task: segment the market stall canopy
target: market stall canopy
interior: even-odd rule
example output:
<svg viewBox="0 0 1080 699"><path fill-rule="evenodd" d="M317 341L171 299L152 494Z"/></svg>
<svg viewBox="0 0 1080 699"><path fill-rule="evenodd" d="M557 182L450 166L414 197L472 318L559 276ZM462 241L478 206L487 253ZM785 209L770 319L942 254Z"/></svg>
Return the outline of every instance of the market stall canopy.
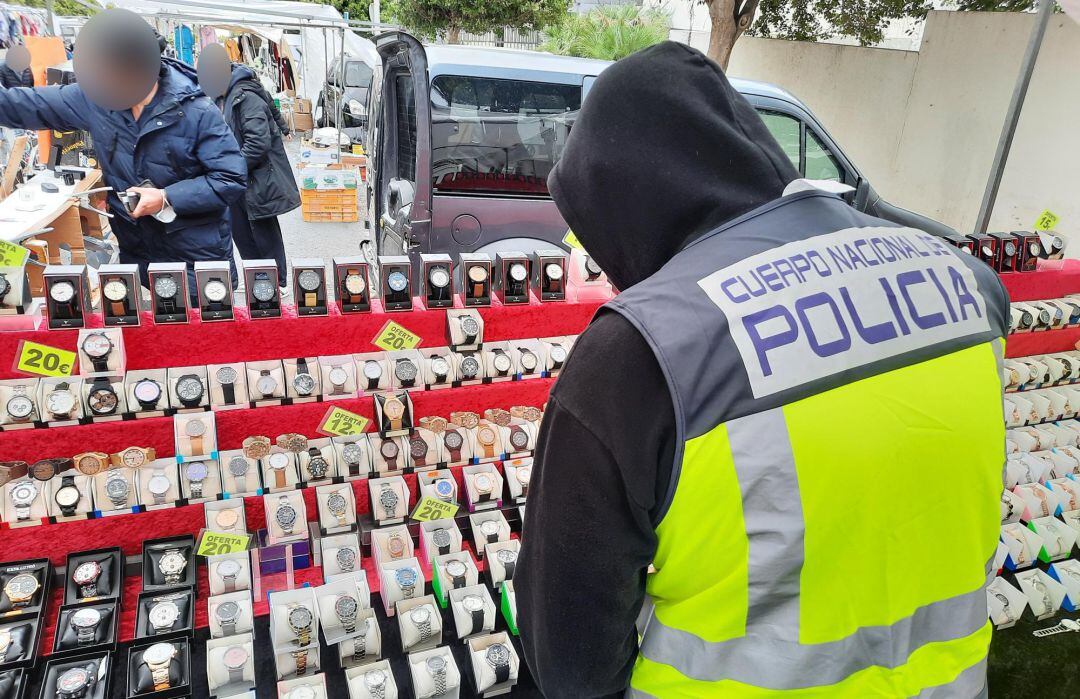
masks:
<svg viewBox="0 0 1080 699"><path fill-rule="evenodd" d="M377 65L379 58L373 42L354 33L338 10L329 5L283 0L246 0L241 3L219 0L97 0L104 6L121 8L160 19L255 33L275 42L281 42L285 28L299 30L305 55L299 61L300 83L297 90L299 96L316 99L324 83L328 66L341 52L341 34L344 30L345 54L363 60L370 65Z"/></svg>

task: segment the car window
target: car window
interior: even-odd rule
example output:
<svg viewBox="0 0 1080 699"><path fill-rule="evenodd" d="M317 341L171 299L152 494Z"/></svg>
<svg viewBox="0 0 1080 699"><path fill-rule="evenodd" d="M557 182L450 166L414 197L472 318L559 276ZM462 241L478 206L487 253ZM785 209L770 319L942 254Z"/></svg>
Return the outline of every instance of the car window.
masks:
<svg viewBox="0 0 1080 699"><path fill-rule="evenodd" d="M810 129L806 130L805 164L804 177L809 179L842 181L841 170L836 160Z"/></svg>
<svg viewBox="0 0 1080 699"><path fill-rule="evenodd" d="M346 63L345 82L346 87L366 87L370 84L372 76L372 70L367 64L357 61Z"/></svg>
<svg viewBox="0 0 1080 699"><path fill-rule="evenodd" d="M796 169L801 169L800 159L801 143L801 132L802 122L793 117L775 112L761 111L760 116Z"/></svg>
<svg viewBox="0 0 1080 699"><path fill-rule="evenodd" d="M432 179L434 192L547 195L547 176L561 155L571 126L581 106L582 85L476 77L443 75L432 79Z"/></svg>
<svg viewBox="0 0 1080 699"><path fill-rule="evenodd" d="M415 96L412 76L407 73L400 73L395 78L395 105L397 145L397 178L415 182L416 135L416 123Z"/></svg>

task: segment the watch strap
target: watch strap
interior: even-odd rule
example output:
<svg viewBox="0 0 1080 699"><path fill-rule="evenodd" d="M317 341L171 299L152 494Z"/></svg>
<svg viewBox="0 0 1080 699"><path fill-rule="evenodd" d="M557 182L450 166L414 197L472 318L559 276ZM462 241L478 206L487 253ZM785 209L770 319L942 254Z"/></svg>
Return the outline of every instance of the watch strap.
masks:
<svg viewBox="0 0 1080 699"><path fill-rule="evenodd" d="M512 579L516 566L516 560L515 562L503 563L504 573L504 581Z"/></svg>
<svg viewBox="0 0 1080 699"><path fill-rule="evenodd" d="M108 363L108 354L102 357L92 357L91 360L94 372L105 372L109 370Z"/></svg>
<svg viewBox="0 0 1080 699"><path fill-rule="evenodd" d="M231 383L221 385L224 401L227 404L231 404L235 403L235 384Z"/></svg>
<svg viewBox="0 0 1080 699"><path fill-rule="evenodd" d="M476 635L484 630L485 611L482 607L481 609L471 611L470 613L472 620L472 628L469 635Z"/></svg>
<svg viewBox="0 0 1080 699"><path fill-rule="evenodd" d="M494 665L494 671L497 683L503 683L509 681L510 670L510 666L508 662L506 663Z"/></svg>

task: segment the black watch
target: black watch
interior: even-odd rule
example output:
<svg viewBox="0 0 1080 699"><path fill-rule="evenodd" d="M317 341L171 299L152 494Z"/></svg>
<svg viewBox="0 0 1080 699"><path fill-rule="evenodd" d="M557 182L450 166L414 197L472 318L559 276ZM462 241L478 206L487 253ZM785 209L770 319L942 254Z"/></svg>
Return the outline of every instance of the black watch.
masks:
<svg viewBox="0 0 1080 699"><path fill-rule="evenodd" d="M61 484L54 496L54 500L60 508L63 517L71 517L76 514L77 506L81 499L81 493L75 484L75 480L73 475L64 475L61 480ZM69 489L75 492L73 497L66 494Z"/></svg>
<svg viewBox="0 0 1080 699"><path fill-rule="evenodd" d="M484 630L484 626L485 610L483 608L471 611L470 613L472 620L472 629L470 635L477 634Z"/></svg>

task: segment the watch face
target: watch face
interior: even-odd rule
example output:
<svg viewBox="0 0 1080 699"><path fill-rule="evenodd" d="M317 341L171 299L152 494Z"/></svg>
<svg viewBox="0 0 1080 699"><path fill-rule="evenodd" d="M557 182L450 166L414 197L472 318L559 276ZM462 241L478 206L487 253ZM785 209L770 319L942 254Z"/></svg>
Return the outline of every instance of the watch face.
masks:
<svg viewBox="0 0 1080 699"><path fill-rule="evenodd" d="M483 426L477 432L477 440L485 445L493 445L495 442L497 437L495 431L491 428L487 426ZM479 488L482 481L483 482L490 485L490 478L483 474L482 474L475 479Z"/></svg>
<svg viewBox="0 0 1080 699"><path fill-rule="evenodd" d="M161 396L161 387L157 382L150 379L141 379L135 385L133 389L133 394L139 403L148 405L157 403Z"/></svg>
<svg viewBox="0 0 1080 699"><path fill-rule="evenodd" d="M224 509L217 511L215 518L215 524L222 529L229 530L233 528L240 520L240 515L236 509Z"/></svg>
<svg viewBox="0 0 1080 699"><path fill-rule="evenodd" d="M226 650L223 656L223 661L226 667L231 670L239 670L248 662L249 654L246 649L240 646L232 646Z"/></svg>
<svg viewBox="0 0 1080 699"><path fill-rule="evenodd" d="M286 468L289 464L289 459L288 454L281 452L274 452L269 457L269 466L273 469L278 470Z"/></svg>
<svg viewBox="0 0 1080 699"><path fill-rule="evenodd" d="M279 507L275 513L275 518L278 524L284 529L291 529L295 523L297 518L296 510L290 505L286 504Z"/></svg>
<svg viewBox="0 0 1080 699"><path fill-rule="evenodd" d="M203 288L203 294L206 299L211 302L218 303L222 302L228 294L228 288L225 283L217 279L212 279L205 284Z"/></svg>
<svg viewBox="0 0 1080 699"><path fill-rule="evenodd" d="M175 552L168 552L163 555L160 560L159 565L160 570L165 574L170 575L181 573L187 567L187 560L182 554Z"/></svg>
<svg viewBox="0 0 1080 699"><path fill-rule="evenodd" d="M239 561L231 559L224 560L217 567L217 572L220 577L224 578L235 577L242 571L242 567Z"/></svg>
<svg viewBox="0 0 1080 699"><path fill-rule="evenodd" d="M302 606L297 606L290 610L288 614L288 622L291 627L299 629L303 629L307 628L312 624L313 618L312 612L306 607Z"/></svg>
<svg viewBox="0 0 1080 699"><path fill-rule="evenodd" d="M46 408L48 412L54 415L67 415L75 408L75 398L73 394L66 390L57 390L50 393L46 396Z"/></svg>
<svg viewBox="0 0 1080 699"><path fill-rule="evenodd" d="M314 391L315 385L315 379L311 374L301 373L295 376L293 383L295 389L298 394L302 396L310 395Z"/></svg>
<svg viewBox="0 0 1080 699"><path fill-rule="evenodd" d="M450 274L446 267L440 266L432 266L429 270L429 282L432 287L439 289L445 288L450 283Z"/></svg>
<svg viewBox="0 0 1080 699"><path fill-rule="evenodd" d="M146 463L146 454L142 450L135 448L130 448L121 452L121 460L124 465L130 468L137 468Z"/></svg>
<svg viewBox="0 0 1080 699"><path fill-rule="evenodd" d="M169 491L171 484L168 478L163 475L156 475L151 477L147 484L147 488L153 495L160 496L166 495Z"/></svg>
<svg viewBox="0 0 1080 699"><path fill-rule="evenodd" d="M344 571L351 571L355 567L356 557L356 552L350 548L338 548L335 557L339 568Z"/></svg>
<svg viewBox="0 0 1080 699"><path fill-rule="evenodd" d="M478 374L480 367L479 361L474 356L466 356L461 360L460 367L462 375L466 378L473 378Z"/></svg>
<svg viewBox="0 0 1080 699"><path fill-rule="evenodd" d="M252 296L258 301L265 303L273 300L276 293L276 288L273 282L266 279L256 279L251 290Z"/></svg>
<svg viewBox="0 0 1080 699"><path fill-rule="evenodd" d="M383 411L386 416L393 420L396 420L402 417L404 413L404 406L398 398L392 396L385 401L383 405Z"/></svg>
<svg viewBox="0 0 1080 699"><path fill-rule="evenodd" d="M425 605L411 610L409 614L410 620L416 625L427 623L431 620L431 612Z"/></svg>
<svg viewBox="0 0 1080 699"><path fill-rule="evenodd" d="M177 395L183 400L190 402L200 400L204 392L202 381L197 376L189 375L180 377L177 383L176 388Z"/></svg>
<svg viewBox="0 0 1080 699"><path fill-rule="evenodd" d="M310 687L305 685L300 685L288 691L284 699L316 699L316 695L315 690Z"/></svg>
<svg viewBox="0 0 1080 699"><path fill-rule="evenodd" d="M271 395L277 391L278 385L276 379L269 375L261 375L256 383L256 388L262 396L267 396Z"/></svg>
<svg viewBox="0 0 1080 699"><path fill-rule="evenodd" d="M468 276L471 281L478 284L486 281L488 277L488 273L486 265L471 265L468 270Z"/></svg>
<svg viewBox="0 0 1080 699"><path fill-rule="evenodd" d="M486 536L492 536L497 535L500 531L499 521L490 519L482 522L480 528L482 533Z"/></svg>
<svg viewBox="0 0 1080 699"><path fill-rule="evenodd" d="M1029 249L1030 255L1035 256L1040 255L1041 251L1041 247L1039 243L1029 243Z"/></svg>
<svg viewBox="0 0 1080 699"><path fill-rule="evenodd" d="M438 655L427 658L425 662L427 668L430 673L435 674L441 673L445 671L447 664L445 657Z"/></svg>
<svg viewBox="0 0 1080 699"><path fill-rule="evenodd" d="M5 586L5 592L10 599L13 596L19 599L30 599L40 586L38 579L34 575L27 573L22 573L12 578Z"/></svg>
<svg viewBox="0 0 1080 699"><path fill-rule="evenodd" d="M91 676L87 669L80 667L70 669L61 674L57 680L56 685L58 692L69 695L75 694L83 690L90 682Z"/></svg>
<svg viewBox="0 0 1080 699"><path fill-rule="evenodd" d="M107 496L112 500L125 500L130 492L130 485L122 476L115 478L110 478L106 483L105 488Z"/></svg>
<svg viewBox="0 0 1080 699"><path fill-rule="evenodd" d="M386 676L384 672L376 668L365 673L364 678L365 685L369 689L377 689L386 686Z"/></svg>
<svg viewBox="0 0 1080 699"><path fill-rule="evenodd" d="M170 601L165 601L156 604L152 607L148 615L148 619L153 627L158 628L171 627L179 617L180 613L176 604Z"/></svg>
<svg viewBox="0 0 1080 699"><path fill-rule="evenodd" d="M1039 322L1043 324L1048 324L1051 319L1049 312L1045 310L1039 310Z"/></svg>
<svg viewBox="0 0 1080 699"><path fill-rule="evenodd" d="M421 459L425 457L428 451L428 444L423 438L418 435L416 435L410 439L410 454L415 459Z"/></svg>
<svg viewBox="0 0 1080 699"><path fill-rule="evenodd" d="M394 293L399 293L405 290L408 285L408 280L405 274L399 271L392 271L387 278L387 285Z"/></svg>
<svg viewBox="0 0 1080 699"><path fill-rule="evenodd" d="M366 282L362 275L358 274L349 274L344 281L344 287L349 294L356 296L363 294L366 289Z"/></svg>
<svg viewBox="0 0 1080 699"><path fill-rule="evenodd" d="M232 623L239 618L241 610L239 604L233 601L226 601L215 608L215 617L220 624L228 624Z"/></svg>
<svg viewBox="0 0 1080 699"><path fill-rule="evenodd" d="M82 563L77 567L72 575L72 580L79 585L85 585L97 580L102 571L100 564L92 561Z"/></svg>
<svg viewBox="0 0 1080 699"><path fill-rule="evenodd" d="M598 276L603 273L601 269L591 257L586 257L584 263L585 268L587 273L592 276Z"/></svg>
<svg viewBox="0 0 1080 699"><path fill-rule="evenodd" d="M453 577L461 577L467 573L467 567L461 560L453 559L446 564L446 572Z"/></svg>
<svg viewBox="0 0 1080 699"><path fill-rule="evenodd" d="M510 438L511 444L518 449L524 449L528 443L528 435L521 429L511 431Z"/></svg>
<svg viewBox="0 0 1080 699"><path fill-rule="evenodd" d="M561 363L565 361L567 356L565 348L560 345L552 345L550 352L550 356L552 360L558 363Z"/></svg>
<svg viewBox="0 0 1080 699"><path fill-rule="evenodd" d="M527 277L527 267L522 263L514 263L510 265L508 273L509 277L514 281L519 282L523 282Z"/></svg>
<svg viewBox="0 0 1080 699"><path fill-rule="evenodd" d="M229 472L235 477L244 476L247 472L250 466L247 460L243 457L238 455L232 457L229 462Z"/></svg>
<svg viewBox="0 0 1080 699"><path fill-rule="evenodd" d="M115 278L106 282L103 288L103 294L109 301L118 302L123 300L127 297L128 287L125 281L121 279Z"/></svg>
<svg viewBox="0 0 1080 699"><path fill-rule="evenodd" d="M484 606L482 598L477 595L468 595L462 598L462 604L468 612L481 611Z"/></svg>
<svg viewBox="0 0 1080 699"><path fill-rule="evenodd" d="M336 515L345 513L347 506L347 501L345 497L338 493L332 493L327 500L327 506L331 513Z"/></svg>
<svg viewBox="0 0 1080 699"><path fill-rule="evenodd" d="M337 386L343 386L347 383L349 376L347 371L341 367L334 367L328 372L328 377L332 385Z"/></svg>
<svg viewBox="0 0 1080 699"><path fill-rule="evenodd" d="M81 494L77 487L73 486L66 486L57 490L54 496L56 503L62 507L73 507L81 500Z"/></svg>
<svg viewBox="0 0 1080 699"><path fill-rule="evenodd" d="M449 372L450 366L446 359L441 356L431 357L430 367L434 375L441 378L447 376Z"/></svg>
<svg viewBox="0 0 1080 699"><path fill-rule="evenodd" d="M187 436L192 437L198 437L204 435L207 431L207 425L199 419L193 419L186 422L184 429Z"/></svg>
<svg viewBox="0 0 1080 699"><path fill-rule="evenodd" d="M519 483L523 485L527 485L530 481L531 477L531 468L527 467L522 467L517 469L516 473L516 477Z"/></svg>
<svg viewBox="0 0 1080 699"><path fill-rule="evenodd" d="M517 559L517 552L512 549L499 549L496 553L496 557L499 562L503 564L514 563Z"/></svg>
<svg viewBox="0 0 1080 699"><path fill-rule="evenodd" d="M201 482L206 479L208 472L206 464L201 461L195 461L187 464L186 469L186 476L189 481L194 482Z"/></svg>
<svg viewBox="0 0 1080 699"><path fill-rule="evenodd" d="M389 459L396 458L399 453L399 449L396 443L392 440L384 440L380 446L380 452L385 459Z"/></svg>
<svg viewBox="0 0 1080 699"><path fill-rule="evenodd" d="M92 358L97 359L104 357L109 354L113 347L109 338L104 333L92 333L85 336L82 346L83 352Z"/></svg>
<svg viewBox="0 0 1080 699"><path fill-rule="evenodd" d="M537 368L538 362L536 355L529 351L522 351L520 355L520 362L523 369L529 372L533 371Z"/></svg>
<svg viewBox="0 0 1080 699"><path fill-rule="evenodd" d="M454 492L454 484L450 479L444 478L440 478L433 483L433 488L439 498L448 498L453 496ZM441 532L445 530L437 530Z"/></svg>
<svg viewBox="0 0 1080 699"><path fill-rule="evenodd" d="M178 290L178 285L176 280L170 276L160 276L155 279L154 287L155 293L159 298L165 299L169 299L175 296Z"/></svg>
<svg viewBox="0 0 1080 699"><path fill-rule="evenodd" d="M452 450L460 449L463 444L463 438L459 432L447 430L444 437L444 442L447 447Z"/></svg>
<svg viewBox="0 0 1080 699"><path fill-rule="evenodd" d="M395 571L395 579L398 585L403 587L407 587L415 584L417 580L417 573L411 568L402 568Z"/></svg>
<svg viewBox="0 0 1080 699"><path fill-rule="evenodd" d="M16 503L22 505L31 503L36 497L38 492L37 488L32 482L22 482L15 486L11 492L11 498Z"/></svg>
<svg viewBox="0 0 1080 699"><path fill-rule="evenodd" d="M379 362L372 360L368 360L364 362L363 371L364 377L370 380L376 380L382 376L382 368Z"/></svg>
<svg viewBox="0 0 1080 699"><path fill-rule="evenodd" d="M494 666L503 666L509 664L510 655L509 651L505 645L500 643L495 643L487 648L485 656L487 662Z"/></svg>
<svg viewBox="0 0 1080 699"><path fill-rule="evenodd" d="M55 302L65 304L71 301L75 294L75 287L71 282L65 281L59 281L51 284L49 291L50 296Z"/></svg>
<svg viewBox="0 0 1080 699"><path fill-rule="evenodd" d="M504 353L494 354L493 365L496 370L502 373L508 372L512 367L512 363L508 355Z"/></svg>
<svg viewBox="0 0 1080 699"><path fill-rule="evenodd" d="M310 458L307 466L307 470L313 479L318 479L324 477L327 473L329 469L329 464L322 456L314 456Z"/></svg>
<svg viewBox="0 0 1080 699"><path fill-rule="evenodd" d="M402 382L409 382L414 381L418 373L416 365L411 360L400 360L395 363L395 376Z"/></svg>
<svg viewBox="0 0 1080 699"><path fill-rule="evenodd" d="M115 392L110 388L98 388L91 391L88 396L88 404L92 412L97 415L110 415L117 409L119 401Z"/></svg>
<svg viewBox="0 0 1080 699"><path fill-rule="evenodd" d="M6 410L11 417L17 419L24 419L29 417L33 414L34 408L34 403L28 396L22 395L15 395L6 403Z"/></svg>
<svg viewBox="0 0 1080 699"><path fill-rule="evenodd" d="M362 457L362 449L357 443L347 443L342 448L342 455L347 463L354 464L358 464Z"/></svg>
<svg viewBox="0 0 1080 699"><path fill-rule="evenodd" d="M0 299L4 296L9 292L11 288L11 284L7 278L4 274L0 273Z"/></svg>
<svg viewBox="0 0 1080 699"><path fill-rule="evenodd" d="M1010 256L1014 255L1016 252L1016 245L1010 241L1005 243L1004 247L1004 251L1005 255Z"/></svg>
<svg viewBox="0 0 1080 699"><path fill-rule="evenodd" d="M298 275L297 280L298 284L302 290L310 292L315 291L320 287L321 279L321 275L313 269L305 269Z"/></svg>
<svg viewBox="0 0 1080 699"><path fill-rule="evenodd" d="M340 595L335 602L334 609L337 616L341 619L347 619L354 618L357 614L359 607L357 600L348 595Z"/></svg>
<svg viewBox="0 0 1080 699"><path fill-rule="evenodd" d="M554 281L560 280L563 276L563 268L561 264L557 263L548 263L545 267L545 275L550 279Z"/></svg>
<svg viewBox="0 0 1080 699"><path fill-rule="evenodd" d="M145 663L152 665L160 665L169 662L174 656L176 651L174 646L169 643L159 643L151 646L143 652L142 658Z"/></svg>
<svg viewBox="0 0 1080 699"><path fill-rule="evenodd" d="M238 377L238 373L235 368L228 366L220 367L216 372L215 376L218 383L224 385L230 385L235 383Z"/></svg>
<svg viewBox="0 0 1080 699"><path fill-rule="evenodd" d="M433 531L431 535L432 542L439 548L449 546L452 542L452 538L450 534L446 529L441 528Z"/></svg>

